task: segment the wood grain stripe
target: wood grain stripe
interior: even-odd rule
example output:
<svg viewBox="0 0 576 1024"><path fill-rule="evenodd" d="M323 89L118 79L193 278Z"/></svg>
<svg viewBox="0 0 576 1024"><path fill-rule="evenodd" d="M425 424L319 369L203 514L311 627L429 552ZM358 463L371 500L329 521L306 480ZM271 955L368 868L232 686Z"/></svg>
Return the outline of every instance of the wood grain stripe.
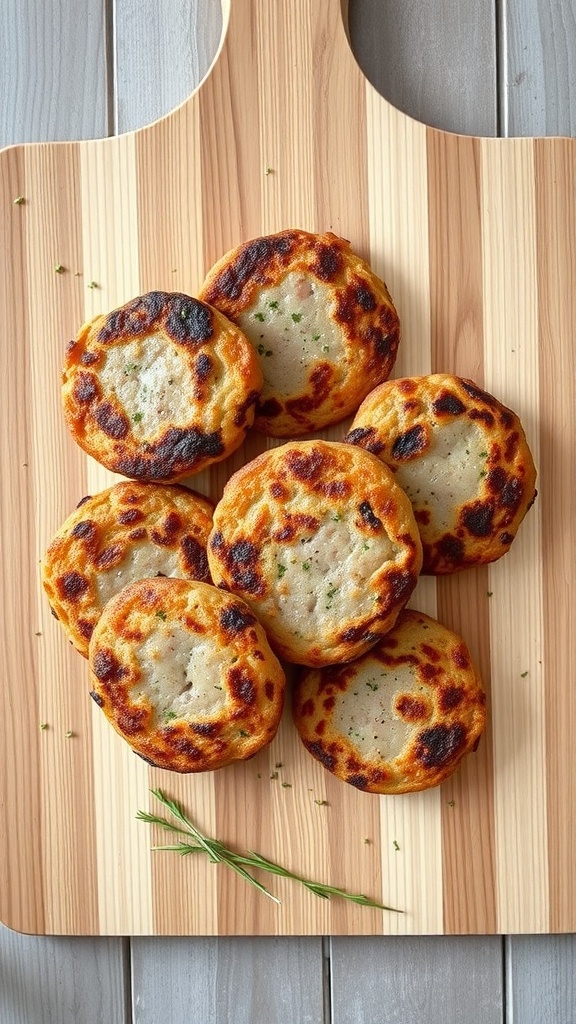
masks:
<svg viewBox="0 0 576 1024"><path fill-rule="evenodd" d="M4 339L0 349L0 370L3 388L0 417L3 438L11 438L15 457L4 464L0 492L0 571L2 575L3 617L6 641L0 644L0 660L2 680L26 680L26 686L21 685L16 699L4 684L0 689L2 728L0 735L0 765L5 793L19 793L21 797L0 832L1 861L0 888L4 922L23 931L45 930L44 879L41 824L42 818L41 780L39 766L41 747L39 692L39 638L33 634L44 630L45 622L39 622L35 587L19 587L20 579L38 579L37 540L34 534L36 494L32 465L33 427L30 406L21 400L21 390L30 388L30 329L28 303L27 232L30 204L14 205L14 198L29 195L23 148L14 148L2 154L0 165L0 190L2 217L1 246L3 272L0 276L0 302L4 318ZM29 753L20 764L20 736L23 728ZM25 528L16 529L15 509Z"/></svg>
<svg viewBox="0 0 576 1024"><path fill-rule="evenodd" d="M573 526L575 459L572 438L576 409L574 398L574 326L576 319L574 248L576 233L576 155L574 141L548 140L535 142L537 247L539 314L539 367L541 400L539 410L540 460L540 495L542 522L542 555L544 590L545 719L547 767L547 835L549 870L550 931L571 931L576 919L576 862L575 858L576 782L573 760L576 713L573 580L576 569L576 544Z"/></svg>
<svg viewBox="0 0 576 1024"><path fill-rule="evenodd" d="M546 930L548 920L546 831L541 824L546 820L543 640L541 506L539 500L525 521L508 555L488 569L491 668L493 681L492 710L494 746L496 851L498 926L499 931ZM519 414L528 435L537 467L541 465L537 411L542 407L539 389L535 193L533 141L516 139L505 152L492 142L482 143L482 220L484 257L485 387ZM514 623L512 628L502 629L504 623Z"/></svg>
<svg viewBox="0 0 576 1024"><path fill-rule="evenodd" d="M27 185L31 196L29 223L28 277L31 296L43 296L43 303L31 302L29 315L31 335L42 343L32 345L30 399L36 437L42 437L41 457L35 460L37 558L42 557L52 535L86 491L84 460L65 429L60 406L59 383L65 347L83 318L82 251L81 214L78 153L66 147L34 147L26 150ZM52 932L93 931L97 925L96 876L92 787L91 703L87 695L85 662L68 644L60 626L49 616L45 597L37 582L38 616L43 618L43 665L39 675L40 716L49 725L44 733L40 756L43 809L43 843L47 908L46 930ZM81 822L85 841L78 843L69 821ZM86 885L86 899L80 902L73 894ZM52 771L61 781L57 788L51 780ZM55 271L57 264L64 268L60 274Z"/></svg>
<svg viewBox="0 0 576 1024"><path fill-rule="evenodd" d="M135 935L153 931L151 897L150 836L134 817L138 808L148 806L149 770L115 733L95 704L92 711L94 754L94 793L100 930L105 933L122 933L122 920L131 919ZM85 290L85 318L109 311L140 293L138 245L137 173L135 136L121 136L104 146L88 143L80 145L80 171L83 226L84 274L98 287ZM86 472L89 491L95 493L112 485L118 478L91 459L86 458Z"/></svg>
<svg viewBox="0 0 576 1024"><path fill-rule="evenodd" d="M482 242L480 212L480 150L478 140L442 134L428 129L432 352L433 372L448 371L484 383ZM442 787L442 847L444 902L444 930L448 933L493 931L497 922L494 889L494 822L491 722L476 754L468 757L455 776ZM481 672L490 705L490 671L487 569L483 568L438 579L438 619L464 637Z"/></svg>

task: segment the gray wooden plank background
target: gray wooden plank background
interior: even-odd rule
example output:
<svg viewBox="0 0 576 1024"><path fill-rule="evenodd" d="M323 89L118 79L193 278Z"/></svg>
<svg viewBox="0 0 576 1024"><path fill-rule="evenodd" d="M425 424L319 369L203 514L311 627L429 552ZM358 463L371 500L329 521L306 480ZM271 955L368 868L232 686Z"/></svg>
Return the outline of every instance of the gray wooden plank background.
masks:
<svg viewBox="0 0 576 1024"><path fill-rule="evenodd" d="M283 939L45 939L19 935L0 926L0 1024L152 1024L163 1019L173 1024L238 1024L291 1021L342 1024L409 1024L426 1018L427 1024L456 1021L460 1024L575 1024L576 936ZM484 135L576 134L576 0L461 0L456 4L442 0L349 0L350 36L357 59L370 80L393 103L416 118L447 130ZM220 37L221 19L218 0L86 0L80 12L75 0L4 0L0 7L0 146L17 142L99 137L147 124L180 103L207 71Z"/></svg>

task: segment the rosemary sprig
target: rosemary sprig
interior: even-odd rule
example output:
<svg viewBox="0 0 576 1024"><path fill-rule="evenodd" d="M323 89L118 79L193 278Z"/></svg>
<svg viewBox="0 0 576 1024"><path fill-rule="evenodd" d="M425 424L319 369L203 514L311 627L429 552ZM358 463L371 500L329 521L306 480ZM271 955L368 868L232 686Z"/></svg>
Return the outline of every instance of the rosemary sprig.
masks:
<svg viewBox="0 0 576 1024"><path fill-rule="evenodd" d="M151 847L156 851L173 851L183 855L198 853L205 853L213 863L219 863L225 865L277 904L282 902L254 876L247 868L259 869L278 876L291 879L298 882L311 892L322 899L342 898L359 905L399 913L403 912L377 902L362 894L351 893L343 889L308 879L290 871L277 863L253 851L241 854L229 848L219 840L205 836L188 818L179 804L169 798L159 789L151 789L152 794L170 812L176 823L166 818L139 810L136 815L137 819L160 827L175 834L192 838L194 842L180 840L172 844Z"/></svg>

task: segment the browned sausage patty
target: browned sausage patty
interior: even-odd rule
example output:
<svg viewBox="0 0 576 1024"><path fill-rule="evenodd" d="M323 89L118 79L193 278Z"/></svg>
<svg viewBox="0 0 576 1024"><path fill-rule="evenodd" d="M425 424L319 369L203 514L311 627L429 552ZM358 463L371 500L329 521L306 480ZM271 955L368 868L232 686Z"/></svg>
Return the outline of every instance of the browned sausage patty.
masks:
<svg viewBox="0 0 576 1024"><path fill-rule="evenodd" d="M155 766L182 773L212 770L252 756L274 738L281 716L285 683L284 672L268 644L264 631L243 602L204 583L161 578L136 582L125 588L106 605L90 642L92 696L116 730L142 758Z"/></svg>
<svg viewBox="0 0 576 1024"><path fill-rule="evenodd" d="M113 472L141 480L174 481L222 460L239 446L253 421L256 401L262 386L262 377L255 352L240 330L220 313L194 298L179 293L151 292L84 325L68 348L63 371L62 399L65 418L74 439L88 453Z"/></svg>
<svg viewBox="0 0 576 1024"><path fill-rule="evenodd" d="M461 637L419 611L402 610L393 629L369 652L351 664L303 671L293 694L293 717L306 749L338 778L366 792L391 794L412 792L436 786L453 773L465 755L476 748L486 723L485 693L467 647Z"/></svg>
<svg viewBox="0 0 576 1024"><path fill-rule="evenodd" d="M421 564L421 544L409 500L395 483L392 475L376 457L351 445L318 440L294 442L269 450L238 471L228 482L214 513L214 523L207 550L213 582L241 596L252 607L267 631L273 649L287 661L309 665L321 665L348 661L366 651L390 628L415 587Z"/></svg>
<svg viewBox="0 0 576 1024"><path fill-rule="evenodd" d="M206 546L212 523L212 505L208 500L180 485L145 484L132 481L122 482L96 495L84 498L55 534L47 550L42 567L42 581L52 609L77 650L87 657L89 640L106 602L127 584L143 577L168 576L210 581L206 552Z"/></svg>
<svg viewBox="0 0 576 1024"><path fill-rule="evenodd" d="M337 422L354 411L367 392L389 376L394 363L400 335L399 320L387 288L344 240L331 233L313 234L298 230L287 230L274 235L254 239L227 253L209 273L200 292L201 298L220 309L240 326L258 353L265 384L257 408L255 427L268 435L283 437L307 433Z"/></svg>
<svg viewBox="0 0 576 1024"><path fill-rule="evenodd" d="M535 498L536 471L523 429L517 415L471 381L446 374L389 380L369 394L358 411L346 440L375 454L390 468L412 502L424 549L424 573L449 573L496 560L507 552L527 511Z"/></svg>

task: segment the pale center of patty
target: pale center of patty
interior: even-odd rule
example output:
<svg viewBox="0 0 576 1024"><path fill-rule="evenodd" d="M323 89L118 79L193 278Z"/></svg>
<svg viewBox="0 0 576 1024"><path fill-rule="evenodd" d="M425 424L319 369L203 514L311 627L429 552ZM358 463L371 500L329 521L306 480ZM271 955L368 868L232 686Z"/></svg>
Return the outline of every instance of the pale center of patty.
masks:
<svg viewBox="0 0 576 1024"><path fill-rule="evenodd" d="M137 338L125 343L113 345L107 350L105 361L100 373L104 394L114 395L123 408L133 434L138 439L144 439L155 435L163 426L185 427L191 422L191 407L193 403L194 381L189 368L174 345L168 342L161 335L148 335L143 338Z"/></svg>
<svg viewBox="0 0 576 1024"><path fill-rule="evenodd" d="M407 494L415 508L429 510L430 520L428 527L421 525L422 535L442 533L452 529L454 522L454 510L463 504L476 499L486 472L486 460L489 453L486 437L478 425L461 416L452 423L431 432L431 446L422 454L398 466L395 472L396 481Z"/></svg>
<svg viewBox="0 0 576 1024"><path fill-rule="evenodd" d="M156 707L160 721L168 722L172 719L182 717L194 722L198 717L210 717L220 715L227 698L225 680L226 672L235 659L231 649L224 649L208 638L193 635L179 627L166 625L166 629L158 628L143 642L138 651L138 659L141 675L133 696L136 700L140 691L145 692L150 700Z"/></svg>
<svg viewBox="0 0 576 1024"><path fill-rule="evenodd" d="M392 669L386 667L375 658L367 657L357 669L355 678L344 693L337 694L333 714L333 722L337 730L345 736L363 758L376 761L391 761L400 756L415 726L405 721L395 710L396 701L404 694L417 699L421 696L427 704L424 689L419 682L412 666L401 665Z"/></svg>
<svg viewBox="0 0 576 1024"><path fill-rule="evenodd" d="M235 319L257 351L264 377L263 400L273 394L283 399L307 390L309 369L320 362L328 362L336 367L344 361L345 347L342 331L330 314L333 304L330 288L311 277L298 272L291 272L277 285L260 291L256 302Z"/></svg>
<svg viewBox="0 0 576 1024"><path fill-rule="evenodd" d="M182 571L179 561L179 549L173 549L146 542L131 544L121 562L110 569L98 571L95 575L95 581L99 607L103 607L109 600L125 586L139 579L155 577L159 575L170 577L185 578L186 574Z"/></svg>
<svg viewBox="0 0 576 1024"><path fill-rule="evenodd" d="M321 638L323 632L332 630L340 623L368 616L377 610L374 600L375 594L367 585L372 575L388 561L394 559L399 550L383 529L371 536L359 531L352 522L336 515L326 520L313 534L302 533L292 544L278 545L274 550L275 564L271 570L277 579L275 590L278 613L296 634L311 641Z"/></svg>

